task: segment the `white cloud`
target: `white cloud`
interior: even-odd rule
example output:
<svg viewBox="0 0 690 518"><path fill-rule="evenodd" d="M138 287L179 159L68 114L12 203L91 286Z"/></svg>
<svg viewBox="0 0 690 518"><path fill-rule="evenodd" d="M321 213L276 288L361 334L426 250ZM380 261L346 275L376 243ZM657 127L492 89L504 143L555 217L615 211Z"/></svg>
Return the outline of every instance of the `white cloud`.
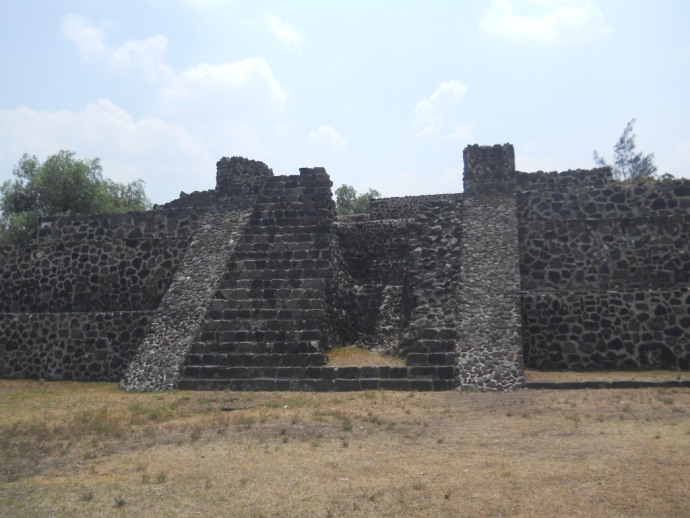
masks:
<svg viewBox="0 0 690 518"><path fill-rule="evenodd" d="M178 105L189 101L218 102L217 109L229 103L240 109L242 104L245 110L256 110L266 112L281 110L286 102L286 94L272 72L264 58L250 58L231 63L224 63L219 65L201 64L190 68L175 76L170 87L162 91L161 98L164 106L168 109L175 109Z"/></svg>
<svg viewBox="0 0 690 518"><path fill-rule="evenodd" d="M219 7L221 7L230 3L229 0L178 0L178 3L186 7L201 10L207 10Z"/></svg>
<svg viewBox="0 0 690 518"><path fill-rule="evenodd" d="M117 181L128 182L138 178L145 180L148 194L157 202L163 202L175 198L181 189L187 191L213 188L213 165L215 161L202 141L179 126L153 118L135 119L121 108L109 100L104 99L87 106L82 111L37 111L25 107L0 111L0 140L3 144L0 154L0 165L4 174L11 169L24 152L44 158L62 149L74 150L81 157L102 159L105 175Z"/></svg>
<svg viewBox="0 0 690 518"><path fill-rule="evenodd" d="M415 118L412 125L414 129L416 137L440 137L453 140L458 139L467 141L471 140L472 125L467 123L456 124L455 120L459 116L458 105L463 100L469 86L457 80L443 81L434 92L417 103L413 111Z"/></svg>
<svg viewBox="0 0 690 518"><path fill-rule="evenodd" d="M333 127L325 125L320 127L316 130L310 132L309 137L310 141L317 144L322 144L330 148L335 151L343 150L346 147L347 143L346 139L341 136Z"/></svg>
<svg viewBox="0 0 690 518"><path fill-rule="evenodd" d="M296 44L302 43L303 39L301 35L293 28L291 24L281 21L273 15L268 15L267 22L268 26L273 34L279 39L286 42Z"/></svg>
<svg viewBox="0 0 690 518"><path fill-rule="evenodd" d="M167 51L168 40L164 36L158 35L142 40L130 40L117 48L109 48L105 42L105 31L88 19L76 14L70 14L62 17L61 22L61 33L63 37L76 45L84 60L88 62L99 61L104 61L109 65L118 69L133 71L150 81L159 81L170 77L172 73L171 68L164 63L163 58Z"/></svg>
<svg viewBox="0 0 690 518"><path fill-rule="evenodd" d="M62 17L61 22L61 35L66 39L73 42L75 44L85 60L90 61L94 59L102 57L108 53L105 44L105 34L103 29L95 26L83 17L75 14L70 14Z"/></svg>
<svg viewBox="0 0 690 518"><path fill-rule="evenodd" d="M600 9L589 0L557 0L553 1L535 0L531 2L536 8L537 14L523 14L516 12L513 0L493 0L490 9L486 11L480 23L482 29L495 36L514 41L535 41L541 43L582 43L598 36L604 35L612 30L604 22L604 16Z"/></svg>
<svg viewBox="0 0 690 518"><path fill-rule="evenodd" d="M286 100L286 94L274 75L265 59L260 57L246 59L231 63L211 64L203 63L176 74L164 61L168 43L167 37L159 35L140 40L129 40L119 47L111 48L105 44L105 30L85 18L74 14L62 17L62 36L77 46L83 58L88 62L103 62L117 70L134 70L147 79L165 85L160 94L161 106L170 111L175 111L184 104L198 115L204 115L229 113L235 118L240 113L266 113L282 109Z"/></svg>
<svg viewBox="0 0 690 518"><path fill-rule="evenodd" d="M160 8L170 4L178 4L185 7L201 11L207 11L216 8L225 6L232 3L231 0L147 0L149 4L153 5L155 7Z"/></svg>

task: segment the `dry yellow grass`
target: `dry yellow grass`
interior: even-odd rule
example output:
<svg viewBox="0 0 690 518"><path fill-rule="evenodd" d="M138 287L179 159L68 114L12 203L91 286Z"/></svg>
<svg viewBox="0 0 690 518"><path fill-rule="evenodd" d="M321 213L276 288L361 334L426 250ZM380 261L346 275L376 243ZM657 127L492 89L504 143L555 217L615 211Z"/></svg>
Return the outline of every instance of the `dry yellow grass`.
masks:
<svg viewBox="0 0 690 518"><path fill-rule="evenodd" d="M646 371L642 370L636 371L599 371L577 372L574 371L564 372L525 370L525 378L527 382L537 382L548 381L565 382L576 381L580 382L595 381L625 381L630 380L650 382L658 382L678 380L690 380L690 372L667 371L655 370Z"/></svg>
<svg viewBox="0 0 690 518"><path fill-rule="evenodd" d="M402 358L394 356L375 353L369 350L352 346L338 347L333 349L327 353L328 359L328 364L335 367L346 366L382 366L386 365L391 366L404 366L406 362Z"/></svg>
<svg viewBox="0 0 690 518"><path fill-rule="evenodd" d="M585 516L590 517L689 516L690 502L690 389L663 389L572 391L520 391L508 393L424 393L376 392L315 394L301 393L169 392L158 394L130 394L117 391L115 384L40 383L25 381L0 381L0 513L4 516L219 516Z"/></svg>

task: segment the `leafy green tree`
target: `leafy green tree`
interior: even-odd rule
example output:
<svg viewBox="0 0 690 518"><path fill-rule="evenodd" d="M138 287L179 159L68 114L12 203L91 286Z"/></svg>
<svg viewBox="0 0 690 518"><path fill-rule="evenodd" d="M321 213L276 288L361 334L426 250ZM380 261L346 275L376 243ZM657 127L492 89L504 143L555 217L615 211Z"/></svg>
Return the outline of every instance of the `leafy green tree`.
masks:
<svg viewBox="0 0 690 518"><path fill-rule="evenodd" d="M0 188L0 244L9 243L19 243L26 240L34 230L40 217L81 214L123 212L137 210L147 210L152 205L145 193L143 181L139 180L123 185L103 177L99 159L77 159L74 152L63 150L47 158L43 164L34 156L24 155L13 170L14 180L5 181Z"/></svg>
<svg viewBox="0 0 690 518"><path fill-rule="evenodd" d="M360 214L368 212L370 208L371 200L382 196L377 190L371 189L366 193L358 194L355 188L351 186L344 184L335 190L336 203L336 210L338 215L345 215Z"/></svg>
<svg viewBox="0 0 690 518"><path fill-rule="evenodd" d="M654 154L645 155L641 152L637 152L635 138L633 130L636 119L634 117L626 126L620 138L614 146L614 166L609 165L603 157L595 150L593 156L595 163L600 167L610 167L613 172L613 176L620 181L625 181L629 180L638 181L652 179L656 178L657 167L653 164Z"/></svg>

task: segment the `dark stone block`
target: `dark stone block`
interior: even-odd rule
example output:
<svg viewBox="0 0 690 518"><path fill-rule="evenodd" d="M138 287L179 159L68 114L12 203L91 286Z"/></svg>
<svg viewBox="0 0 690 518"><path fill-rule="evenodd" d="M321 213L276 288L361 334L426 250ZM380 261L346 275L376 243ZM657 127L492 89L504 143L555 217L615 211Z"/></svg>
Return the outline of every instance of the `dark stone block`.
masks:
<svg viewBox="0 0 690 518"><path fill-rule="evenodd" d="M427 365L429 362L429 356L434 356L435 357L443 353L433 353L432 355L425 353L409 353L406 358L406 365Z"/></svg>
<svg viewBox="0 0 690 518"><path fill-rule="evenodd" d="M314 390L318 392L328 392L333 391L335 387L335 383L333 379L316 379L314 382Z"/></svg>
<svg viewBox="0 0 690 518"><path fill-rule="evenodd" d="M336 378L334 382L334 386L335 390L340 391L356 391L360 390L360 379L348 379Z"/></svg>
<svg viewBox="0 0 690 518"><path fill-rule="evenodd" d="M455 384L454 380L450 379L434 379L433 382L433 390L437 391L450 390L454 388Z"/></svg>
<svg viewBox="0 0 690 518"><path fill-rule="evenodd" d="M438 378L443 379L451 379L455 377L455 367L451 366L439 366L437 369L437 374Z"/></svg>
<svg viewBox="0 0 690 518"><path fill-rule="evenodd" d="M408 368L406 367L390 367L389 370L389 374L390 378L396 378L398 379L403 378L407 378L408 372Z"/></svg>
<svg viewBox="0 0 690 518"><path fill-rule="evenodd" d="M664 330L664 334L675 337L682 336L684 333L683 329L677 326L675 326Z"/></svg>
<svg viewBox="0 0 690 518"><path fill-rule="evenodd" d="M375 390L379 388L379 378L363 378L359 380L360 390Z"/></svg>
<svg viewBox="0 0 690 518"><path fill-rule="evenodd" d="M360 369L360 374L358 375L362 378L380 378L380 367L374 366L362 366Z"/></svg>
<svg viewBox="0 0 690 518"><path fill-rule="evenodd" d="M424 391L430 391L434 389L433 381L429 379L410 379L409 381L411 390Z"/></svg>
<svg viewBox="0 0 690 518"><path fill-rule="evenodd" d="M310 379L298 379L294 382L293 386L295 390L304 391L316 391L316 380Z"/></svg>
<svg viewBox="0 0 690 518"><path fill-rule="evenodd" d="M408 369L408 376L413 377L436 377L438 372L438 367L434 366L410 366Z"/></svg>
<svg viewBox="0 0 690 518"><path fill-rule="evenodd" d="M335 372L336 378L343 379L357 379L361 377L361 369L358 367L338 367Z"/></svg>

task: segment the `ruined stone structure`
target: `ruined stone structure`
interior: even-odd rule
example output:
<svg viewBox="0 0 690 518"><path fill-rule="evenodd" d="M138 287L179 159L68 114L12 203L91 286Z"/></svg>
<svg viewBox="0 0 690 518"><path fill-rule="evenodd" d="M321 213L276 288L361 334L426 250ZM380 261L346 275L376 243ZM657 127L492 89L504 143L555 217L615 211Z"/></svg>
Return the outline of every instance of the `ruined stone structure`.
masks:
<svg viewBox="0 0 690 518"><path fill-rule="evenodd" d="M218 161L216 189L187 195L149 212L43 219L30 245L0 249L0 377L118 381L125 390L202 389L267 390L451 389L509 390L524 385L523 366L553 369L690 368L690 180L629 184L614 183L608 169L559 173L516 173L512 145L465 148L464 193L373 200L370 214L336 218L329 177L323 168L301 169L299 175L277 176L262 163L237 157ZM328 350L346 343L406 358L402 367L329 367Z"/></svg>

